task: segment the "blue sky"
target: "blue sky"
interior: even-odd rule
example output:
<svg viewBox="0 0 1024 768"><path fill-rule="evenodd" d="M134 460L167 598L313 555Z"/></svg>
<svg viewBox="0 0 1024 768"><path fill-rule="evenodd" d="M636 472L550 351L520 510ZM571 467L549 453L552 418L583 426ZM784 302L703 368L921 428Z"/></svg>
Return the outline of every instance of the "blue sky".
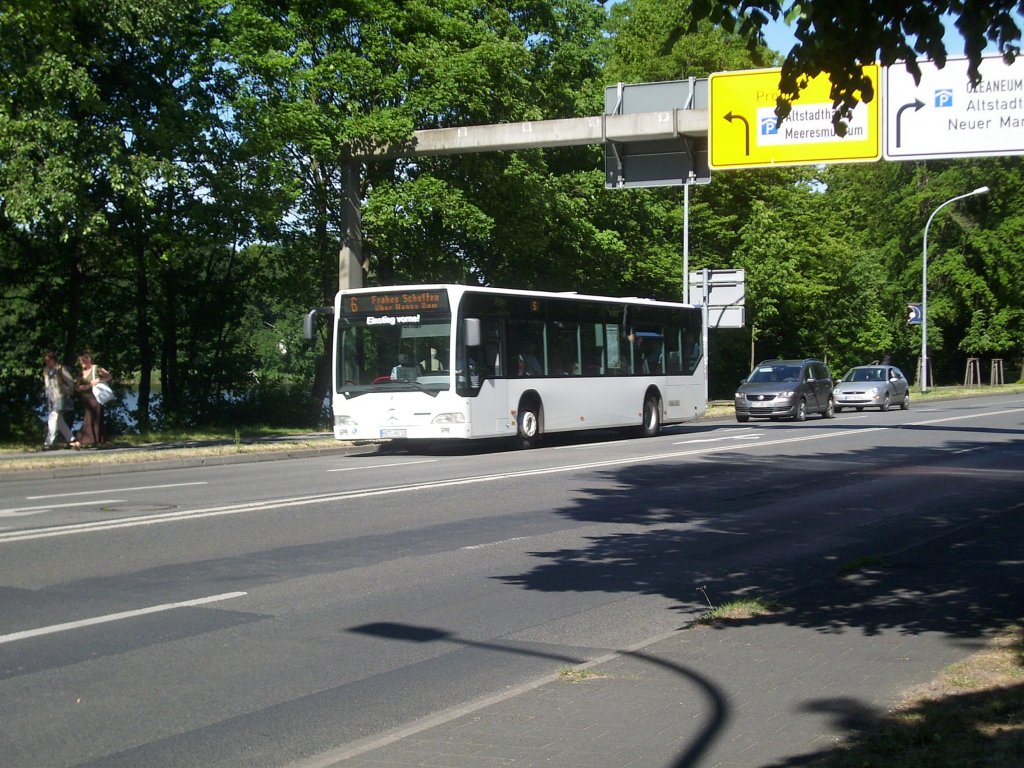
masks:
<svg viewBox="0 0 1024 768"><path fill-rule="evenodd" d="M776 51L785 55L796 42L791 30L782 20L770 22L764 29L766 41L769 47ZM944 40L948 57L964 57L964 41L953 24L954 16L948 16L943 19L946 30ZM994 43L989 43L986 53L993 54L998 52ZM1024 26L1024 18L1020 14L1015 14L1018 25Z"/></svg>
<svg viewBox="0 0 1024 768"><path fill-rule="evenodd" d="M764 29L766 41L769 47L784 55L789 51L796 41L789 27L781 20L769 22ZM965 43L953 25L953 17L947 17L945 24L947 31L945 39L948 57L964 57L963 47ZM1024 16L1015 13L1019 25L1024 26ZM996 53L995 45L990 44L987 53ZM621 0L609 0L606 6L610 6Z"/></svg>
<svg viewBox="0 0 1024 768"><path fill-rule="evenodd" d="M780 20L771 22L764 28L764 32L767 44L772 49L784 55L789 51L791 47L795 44L796 40L788 26Z"/></svg>

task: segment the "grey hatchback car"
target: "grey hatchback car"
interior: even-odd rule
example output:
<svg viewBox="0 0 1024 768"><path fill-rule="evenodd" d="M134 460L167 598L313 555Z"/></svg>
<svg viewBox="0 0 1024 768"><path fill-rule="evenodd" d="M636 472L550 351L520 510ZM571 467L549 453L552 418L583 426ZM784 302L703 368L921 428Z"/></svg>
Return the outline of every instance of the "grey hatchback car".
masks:
<svg viewBox="0 0 1024 768"><path fill-rule="evenodd" d="M791 418L796 421L804 421L808 413L819 413L824 418L832 418L834 414L833 383L828 367L824 362L814 359L797 360L769 360L758 364L747 378L742 381L736 391L734 401L737 422L746 422L751 418Z"/></svg>
<svg viewBox="0 0 1024 768"><path fill-rule="evenodd" d="M852 407L859 411L866 407L875 407L884 412L897 405L904 410L908 409L910 404L909 383L902 371L897 367L890 365L868 365L851 368L834 389L835 410L838 414L845 407Z"/></svg>

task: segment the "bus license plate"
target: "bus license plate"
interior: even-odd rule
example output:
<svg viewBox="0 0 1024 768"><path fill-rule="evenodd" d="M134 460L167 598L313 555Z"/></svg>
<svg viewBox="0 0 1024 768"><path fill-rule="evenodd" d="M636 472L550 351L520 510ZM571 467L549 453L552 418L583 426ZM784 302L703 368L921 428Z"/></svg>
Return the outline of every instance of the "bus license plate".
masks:
<svg viewBox="0 0 1024 768"><path fill-rule="evenodd" d="M380 434L381 438L402 438L406 437L406 429L382 429Z"/></svg>

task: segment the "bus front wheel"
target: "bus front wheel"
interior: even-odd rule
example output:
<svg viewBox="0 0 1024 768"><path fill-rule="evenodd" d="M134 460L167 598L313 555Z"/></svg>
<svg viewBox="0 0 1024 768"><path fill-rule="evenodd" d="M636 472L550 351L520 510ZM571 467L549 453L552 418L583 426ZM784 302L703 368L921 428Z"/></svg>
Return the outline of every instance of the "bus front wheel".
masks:
<svg viewBox="0 0 1024 768"><path fill-rule="evenodd" d="M539 440L540 430L539 406L533 402L522 402L518 410L517 417L517 438L523 448L528 448L536 446Z"/></svg>

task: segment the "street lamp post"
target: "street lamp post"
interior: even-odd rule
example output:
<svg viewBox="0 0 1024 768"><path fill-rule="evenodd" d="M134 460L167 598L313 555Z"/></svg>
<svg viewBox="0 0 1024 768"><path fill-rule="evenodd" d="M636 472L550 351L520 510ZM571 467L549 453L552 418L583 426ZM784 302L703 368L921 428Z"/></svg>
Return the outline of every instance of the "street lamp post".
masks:
<svg viewBox="0 0 1024 768"><path fill-rule="evenodd" d="M972 191L947 200L934 209L927 221L924 230L922 266L922 311L921 326L922 330L921 345L920 388L922 393L926 392L928 387L927 317L927 297L928 293L927 272L928 248L928 230L932 221L938 212L948 205L971 196L989 193L989 186L982 186Z"/></svg>

